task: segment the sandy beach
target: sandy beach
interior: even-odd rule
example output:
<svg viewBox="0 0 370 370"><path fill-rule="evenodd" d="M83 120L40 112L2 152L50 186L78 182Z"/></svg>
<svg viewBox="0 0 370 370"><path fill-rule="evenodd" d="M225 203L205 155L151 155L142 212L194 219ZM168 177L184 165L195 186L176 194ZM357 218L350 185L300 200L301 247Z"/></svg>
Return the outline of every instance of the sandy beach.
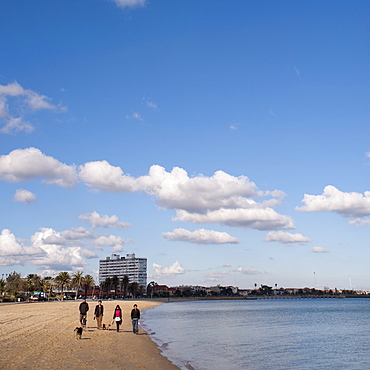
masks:
<svg viewBox="0 0 370 370"><path fill-rule="evenodd" d="M178 368L165 358L146 332L140 326L138 336L132 333L130 314L133 304L137 303L140 310L156 306L159 302L141 300L131 301L103 301L105 311L103 323L107 324L111 323L114 309L117 303L121 306L123 314L123 322L119 333L112 327L108 330L97 330L93 314L97 301L88 301L90 308L88 315L87 327L82 336L82 340L77 340L74 331L75 327L79 325L79 301L4 304L0 304L0 369L22 369L31 368L48 369L52 368L61 369L154 369L169 370ZM143 316L148 315L150 311L142 313Z"/></svg>

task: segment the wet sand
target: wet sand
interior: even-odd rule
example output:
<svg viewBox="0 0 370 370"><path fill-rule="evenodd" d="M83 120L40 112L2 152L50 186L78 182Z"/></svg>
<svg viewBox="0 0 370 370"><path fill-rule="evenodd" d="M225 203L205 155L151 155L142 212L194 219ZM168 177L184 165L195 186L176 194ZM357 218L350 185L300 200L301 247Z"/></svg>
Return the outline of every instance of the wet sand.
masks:
<svg viewBox="0 0 370 370"><path fill-rule="evenodd" d="M136 301L130 300L128 301L103 301L105 311L104 314L103 323L107 324L111 323L115 306L119 304L123 313L123 323L118 333L115 329L115 324L108 330L97 330L93 315L97 301L88 301L90 308L88 315L87 327L82 336L81 340L76 339L74 328L79 325L79 313L78 308L81 301L0 304L0 369L24 369L28 368L49 369L125 369L129 370L140 369L174 370L178 368L162 355L155 343L150 340L150 336L139 326L139 335L133 335L130 314L133 304L137 303L140 310L156 306L159 302L140 300ZM150 310L141 314L144 316L150 314Z"/></svg>

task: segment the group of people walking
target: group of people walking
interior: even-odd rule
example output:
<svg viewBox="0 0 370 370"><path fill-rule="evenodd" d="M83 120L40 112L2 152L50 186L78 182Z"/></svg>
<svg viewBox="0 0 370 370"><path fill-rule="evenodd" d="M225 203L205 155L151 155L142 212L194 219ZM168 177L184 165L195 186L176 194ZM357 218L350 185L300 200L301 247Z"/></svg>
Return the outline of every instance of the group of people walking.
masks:
<svg viewBox="0 0 370 370"><path fill-rule="evenodd" d="M104 314L104 307L101 300L99 300L95 308L94 313L94 320L96 319L98 329L102 329L102 322ZM132 326L134 334L138 334L138 328L140 317L140 311L137 306L137 304L134 304L131 313ZM86 327L87 317L87 313L89 310L89 305L84 298L79 307L80 317L80 322L82 327ZM116 324L116 329L118 333L122 322L122 310L118 304L114 310L113 316L113 320Z"/></svg>

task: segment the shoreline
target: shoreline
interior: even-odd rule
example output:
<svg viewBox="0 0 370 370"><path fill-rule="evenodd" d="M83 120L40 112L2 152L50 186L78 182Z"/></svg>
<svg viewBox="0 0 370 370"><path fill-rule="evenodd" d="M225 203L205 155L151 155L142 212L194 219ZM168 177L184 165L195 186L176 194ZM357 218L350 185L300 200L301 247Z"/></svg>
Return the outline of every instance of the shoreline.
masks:
<svg viewBox="0 0 370 370"><path fill-rule="evenodd" d="M138 335L133 335L130 314L133 304L137 304L142 313L144 320L148 309L164 303L158 300L140 300L131 300L103 301L104 309L103 323L108 324L112 322L113 311L116 305L120 305L123 315L123 323L118 333L113 326L108 330L98 330L93 319L94 309L98 301L88 301L89 307L87 326L83 333L81 341L77 339L73 329L79 325L79 313L78 308L81 301L17 303L0 305L0 343L3 354L0 359L0 369L23 369L31 367L42 369L56 368L61 369L88 369L124 369L128 370L145 369L172 370L180 369L165 357L147 332L140 327Z"/></svg>

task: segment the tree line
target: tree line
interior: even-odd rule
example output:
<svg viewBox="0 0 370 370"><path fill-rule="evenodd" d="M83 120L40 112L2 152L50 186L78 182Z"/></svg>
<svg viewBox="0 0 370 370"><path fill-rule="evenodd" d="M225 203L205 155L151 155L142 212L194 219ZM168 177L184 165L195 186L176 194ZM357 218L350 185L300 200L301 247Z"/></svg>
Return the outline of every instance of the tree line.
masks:
<svg viewBox="0 0 370 370"><path fill-rule="evenodd" d="M113 291L115 297L120 297L124 298L128 296L134 297L143 296L146 292L146 287L141 286L136 282L130 282L128 276L125 274L121 280L118 276L108 277L102 282L99 287L95 287L95 282L92 276L88 274L84 275L80 270L72 274L63 270L55 277L42 277L37 274L29 274L23 279L20 274L16 272L11 273L4 278L0 279L0 301L14 301L18 299L25 300L38 294L40 300L46 297L51 298L61 297L61 298L70 296L71 292L75 292L75 296L82 296L87 297L89 289L94 288L97 295L112 296Z"/></svg>

